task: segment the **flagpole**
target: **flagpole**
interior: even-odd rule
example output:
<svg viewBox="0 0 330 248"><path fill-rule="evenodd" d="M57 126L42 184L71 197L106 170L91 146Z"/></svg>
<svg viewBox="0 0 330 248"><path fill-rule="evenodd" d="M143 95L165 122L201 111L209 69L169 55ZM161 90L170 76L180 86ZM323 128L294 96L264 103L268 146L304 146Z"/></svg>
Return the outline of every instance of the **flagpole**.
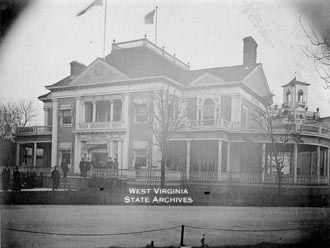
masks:
<svg viewBox="0 0 330 248"><path fill-rule="evenodd" d="M158 6L156 6L156 14L155 29L155 45L157 45L157 30L158 16Z"/></svg>
<svg viewBox="0 0 330 248"><path fill-rule="evenodd" d="M104 60L105 58L105 52L106 36L106 28L107 12L107 0L105 0L105 6L104 21L104 32L103 36L104 34L103 41L103 52L102 56Z"/></svg>

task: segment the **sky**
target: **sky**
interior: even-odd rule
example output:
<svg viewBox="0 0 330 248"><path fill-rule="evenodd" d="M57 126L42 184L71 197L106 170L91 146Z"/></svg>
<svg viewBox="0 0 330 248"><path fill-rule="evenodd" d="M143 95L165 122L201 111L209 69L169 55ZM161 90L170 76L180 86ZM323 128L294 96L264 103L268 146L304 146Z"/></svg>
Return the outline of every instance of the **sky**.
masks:
<svg viewBox="0 0 330 248"><path fill-rule="evenodd" d="M322 117L330 115L330 90L325 90L317 72L320 66L301 51L305 47L315 50L301 27L310 28L318 13L309 11L310 7L307 0L180 0L108 0L106 35L106 54L110 53L113 39L119 42L143 38L145 34L153 43L155 36L155 25L144 25L144 16L158 5L158 20L157 45L166 49L171 54L175 54L177 58L190 63L191 69L195 69L243 64L243 37L252 36L258 44L257 62L262 63L270 89L275 94L274 101L277 105L282 103L282 86L294 77L309 84L308 107L312 112L319 106ZM88 65L97 57L102 57L104 21L104 7L96 6L77 18L76 14L90 4L94 0L32 0L30 4L15 22L2 43L0 49L0 97L12 101L23 99L34 99L40 116L35 120L35 124L43 125L43 107L36 97L48 92L44 86L53 84L70 74L70 61L78 61Z"/></svg>

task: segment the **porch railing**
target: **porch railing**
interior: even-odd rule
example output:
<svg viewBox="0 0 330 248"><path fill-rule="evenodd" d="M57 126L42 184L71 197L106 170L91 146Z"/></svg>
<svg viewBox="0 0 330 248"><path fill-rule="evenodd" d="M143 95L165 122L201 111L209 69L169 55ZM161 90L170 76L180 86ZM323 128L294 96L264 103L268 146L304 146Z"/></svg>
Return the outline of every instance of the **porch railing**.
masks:
<svg viewBox="0 0 330 248"><path fill-rule="evenodd" d="M116 128L120 128L124 126L124 122L122 121L113 121L111 122L98 122L82 123L78 123L77 129L79 130L80 129L92 130L99 129L105 129Z"/></svg>
<svg viewBox="0 0 330 248"><path fill-rule="evenodd" d="M18 130L18 135L45 135L52 134L52 126L29 126L27 127L20 127Z"/></svg>
<svg viewBox="0 0 330 248"><path fill-rule="evenodd" d="M49 167L39 167L25 166L21 166L23 167L18 167L19 172L26 174L29 174L34 172L38 175L40 175L42 173L43 176L50 176L51 174L51 170L53 170ZM12 175L15 170L16 167L9 167L11 174ZM4 166L0 166L0 167L1 173L5 167Z"/></svg>

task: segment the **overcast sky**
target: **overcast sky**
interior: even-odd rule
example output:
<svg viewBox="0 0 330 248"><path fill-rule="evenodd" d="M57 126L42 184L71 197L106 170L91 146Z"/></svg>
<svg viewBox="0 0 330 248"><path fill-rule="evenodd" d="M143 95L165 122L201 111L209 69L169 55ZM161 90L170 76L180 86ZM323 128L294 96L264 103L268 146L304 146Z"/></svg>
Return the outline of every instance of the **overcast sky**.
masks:
<svg viewBox="0 0 330 248"><path fill-rule="evenodd" d="M309 91L309 110L314 110L320 106L321 116L330 115L330 90L324 90L316 70L319 67L302 53L302 46L311 46L300 25L299 20L308 27L309 23L308 15L300 8L285 0L265 1L230 0L225 1L199 0L141 0L143 1L108 0L108 9L106 37L107 37L106 52L110 54L113 37L118 42L143 38L144 33L154 43L154 25L144 25L144 16L158 5L158 46L164 46L167 51L185 62L189 61L192 69L242 64L243 37L253 36L258 44L258 62L262 63L271 90L275 95L275 103L282 103L282 85L288 82L295 76L300 80L311 84ZM77 13L94 0L73 1L65 0L35 0L23 13L13 26L0 47L0 81L1 87L0 96L9 100L34 99L40 111L39 124L43 123L42 104L35 98L47 92L44 86L52 84L69 74L71 61L76 60L88 65L97 57L102 57L103 37L103 19L104 9L100 6L95 6L83 15L76 18Z"/></svg>

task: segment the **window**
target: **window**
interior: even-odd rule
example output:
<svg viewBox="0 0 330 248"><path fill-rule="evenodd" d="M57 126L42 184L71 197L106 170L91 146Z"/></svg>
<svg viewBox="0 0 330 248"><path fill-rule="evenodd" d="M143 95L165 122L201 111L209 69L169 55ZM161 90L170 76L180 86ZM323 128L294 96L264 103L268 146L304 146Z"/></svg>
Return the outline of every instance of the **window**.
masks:
<svg viewBox="0 0 330 248"><path fill-rule="evenodd" d="M96 101L96 122L109 122L110 120L110 102L106 100L102 100L104 101Z"/></svg>
<svg viewBox="0 0 330 248"><path fill-rule="evenodd" d="M291 103L291 92L288 90L286 94L286 97L287 103Z"/></svg>
<svg viewBox="0 0 330 248"><path fill-rule="evenodd" d="M89 101L90 102L85 102L85 122L88 123L93 121L93 103Z"/></svg>
<svg viewBox="0 0 330 248"><path fill-rule="evenodd" d="M134 162L134 168L136 169L147 168L148 166L148 141L134 141L133 144Z"/></svg>
<svg viewBox="0 0 330 248"><path fill-rule="evenodd" d="M203 118L206 119L214 119L214 101L212 99L208 98L204 101L203 114Z"/></svg>
<svg viewBox="0 0 330 248"><path fill-rule="evenodd" d="M72 125L72 113L71 109L64 109L66 110L61 110L61 125Z"/></svg>
<svg viewBox="0 0 330 248"><path fill-rule="evenodd" d="M120 121L121 119L122 108L122 104L121 100L116 99L115 101L114 99L113 105L114 103L113 112L114 110L113 117L113 121Z"/></svg>
<svg viewBox="0 0 330 248"><path fill-rule="evenodd" d="M304 91L300 90L298 92L298 102L302 102L303 100L303 92Z"/></svg>
<svg viewBox="0 0 330 248"><path fill-rule="evenodd" d="M136 109L136 122L147 122L148 120L147 104L143 103L144 104L137 104L135 105Z"/></svg>

